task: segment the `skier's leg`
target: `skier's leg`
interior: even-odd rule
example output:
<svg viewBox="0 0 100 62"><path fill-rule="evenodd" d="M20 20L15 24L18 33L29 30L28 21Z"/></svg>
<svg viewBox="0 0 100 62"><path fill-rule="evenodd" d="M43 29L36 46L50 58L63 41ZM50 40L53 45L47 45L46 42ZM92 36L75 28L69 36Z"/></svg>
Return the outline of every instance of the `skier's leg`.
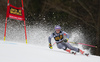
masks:
<svg viewBox="0 0 100 62"><path fill-rule="evenodd" d="M60 50L61 49L65 50L66 48L62 43L58 43L60 44L57 44L57 46Z"/></svg>
<svg viewBox="0 0 100 62"><path fill-rule="evenodd" d="M59 46L60 44L64 47L62 49L70 53L77 54L69 48L70 49L67 49L68 47L66 43L64 42L60 43Z"/></svg>
<svg viewBox="0 0 100 62"><path fill-rule="evenodd" d="M76 53L74 51L78 52L82 53L80 54L85 54L83 53L85 52L80 49L72 46L68 43L66 43L62 42L62 43L57 44L57 47L60 49L62 49L70 53ZM75 50L73 51L71 50ZM67 49L68 48L70 49Z"/></svg>
<svg viewBox="0 0 100 62"><path fill-rule="evenodd" d="M68 48L77 52L81 52L79 53L84 54L84 53L85 52L80 49L72 46L68 43L66 43L66 45Z"/></svg>
<svg viewBox="0 0 100 62"><path fill-rule="evenodd" d="M77 52L79 52L80 49L72 46L67 42L66 44L66 48L67 46L68 48Z"/></svg>

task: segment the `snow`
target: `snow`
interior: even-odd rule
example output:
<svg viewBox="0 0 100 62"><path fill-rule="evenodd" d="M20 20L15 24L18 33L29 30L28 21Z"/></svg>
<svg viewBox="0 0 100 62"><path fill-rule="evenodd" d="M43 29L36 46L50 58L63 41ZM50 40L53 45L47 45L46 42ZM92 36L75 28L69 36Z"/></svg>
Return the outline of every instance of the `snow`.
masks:
<svg viewBox="0 0 100 62"><path fill-rule="evenodd" d="M50 48L44 46L30 45L32 44L17 43L8 41L4 41L0 40L0 62L100 62L100 56L97 56L91 55L87 57L87 56L79 54L73 55L74 54L70 54L62 50L54 48L52 49L48 49Z"/></svg>

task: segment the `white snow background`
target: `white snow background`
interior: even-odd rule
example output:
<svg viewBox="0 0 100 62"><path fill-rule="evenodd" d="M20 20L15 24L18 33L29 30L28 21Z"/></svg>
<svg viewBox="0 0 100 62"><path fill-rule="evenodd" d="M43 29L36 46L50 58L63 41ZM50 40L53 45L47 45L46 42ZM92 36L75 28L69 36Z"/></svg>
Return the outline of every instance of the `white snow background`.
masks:
<svg viewBox="0 0 100 62"><path fill-rule="evenodd" d="M87 56L82 55L78 53L76 55L70 54L65 51L61 50L56 47L56 44L54 45L52 51L50 48L49 50L48 43L49 45L48 40L48 36L55 30L50 30L50 26L41 25L41 23L39 26L33 25L35 26L27 26L27 30L28 44L25 44L25 40L24 31L23 23L16 22L15 24L15 21L8 21L7 28L7 32L6 39L5 43L3 40L4 34L4 24L0 22L0 62L100 62L100 56L96 56L92 55L91 56L90 49L87 50L87 49L84 50L82 45L75 45L71 44L74 46L80 48L86 52L90 53L90 56L87 57ZM86 41L84 34L78 29L75 29L73 30L69 33L67 34L70 34L70 38L69 41L78 41L84 43L84 41ZM52 44L54 43L54 39L52 39ZM16 24L20 23L19 24L19 25Z"/></svg>

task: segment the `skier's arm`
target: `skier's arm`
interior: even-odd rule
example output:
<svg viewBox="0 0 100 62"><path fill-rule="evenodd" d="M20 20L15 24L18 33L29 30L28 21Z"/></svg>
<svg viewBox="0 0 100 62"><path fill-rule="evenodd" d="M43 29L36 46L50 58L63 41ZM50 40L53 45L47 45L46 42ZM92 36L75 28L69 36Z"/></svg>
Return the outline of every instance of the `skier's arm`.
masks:
<svg viewBox="0 0 100 62"><path fill-rule="evenodd" d="M53 38L53 34L51 34L48 39L49 43L50 45L51 43L51 38Z"/></svg>
<svg viewBox="0 0 100 62"><path fill-rule="evenodd" d="M63 35L67 37L68 38L64 39L64 42L68 42L69 38L69 35L65 32L63 30Z"/></svg>
<svg viewBox="0 0 100 62"><path fill-rule="evenodd" d="M68 40L69 38L69 37L68 33L67 33L63 31L63 33L67 38Z"/></svg>
<svg viewBox="0 0 100 62"><path fill-rule="evenodd" d="M53 34L51 34L48 39L49 43L49 48L52 49L51 39L53 36Z"/></svg>

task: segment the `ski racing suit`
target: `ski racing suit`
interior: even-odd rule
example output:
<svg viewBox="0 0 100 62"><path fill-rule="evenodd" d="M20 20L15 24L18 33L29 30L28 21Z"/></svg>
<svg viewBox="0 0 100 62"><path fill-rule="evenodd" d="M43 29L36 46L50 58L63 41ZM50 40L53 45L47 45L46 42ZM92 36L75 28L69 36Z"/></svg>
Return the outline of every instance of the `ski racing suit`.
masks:
<svg viewBox="0 0 100 62"><path fill-rule="evenodd" d="M66 50L68 48L77 52L79 52L79 48L74 47L72 46L67 42L60 42L64 40L64 36L66 36L69 40L69 35L65 32L64 31L60 31L60 33L57 33L55 32L50 35L48 39L49 43L51 43L51 38L54 38L56 42L58 48L61 49Z"/></svg>

